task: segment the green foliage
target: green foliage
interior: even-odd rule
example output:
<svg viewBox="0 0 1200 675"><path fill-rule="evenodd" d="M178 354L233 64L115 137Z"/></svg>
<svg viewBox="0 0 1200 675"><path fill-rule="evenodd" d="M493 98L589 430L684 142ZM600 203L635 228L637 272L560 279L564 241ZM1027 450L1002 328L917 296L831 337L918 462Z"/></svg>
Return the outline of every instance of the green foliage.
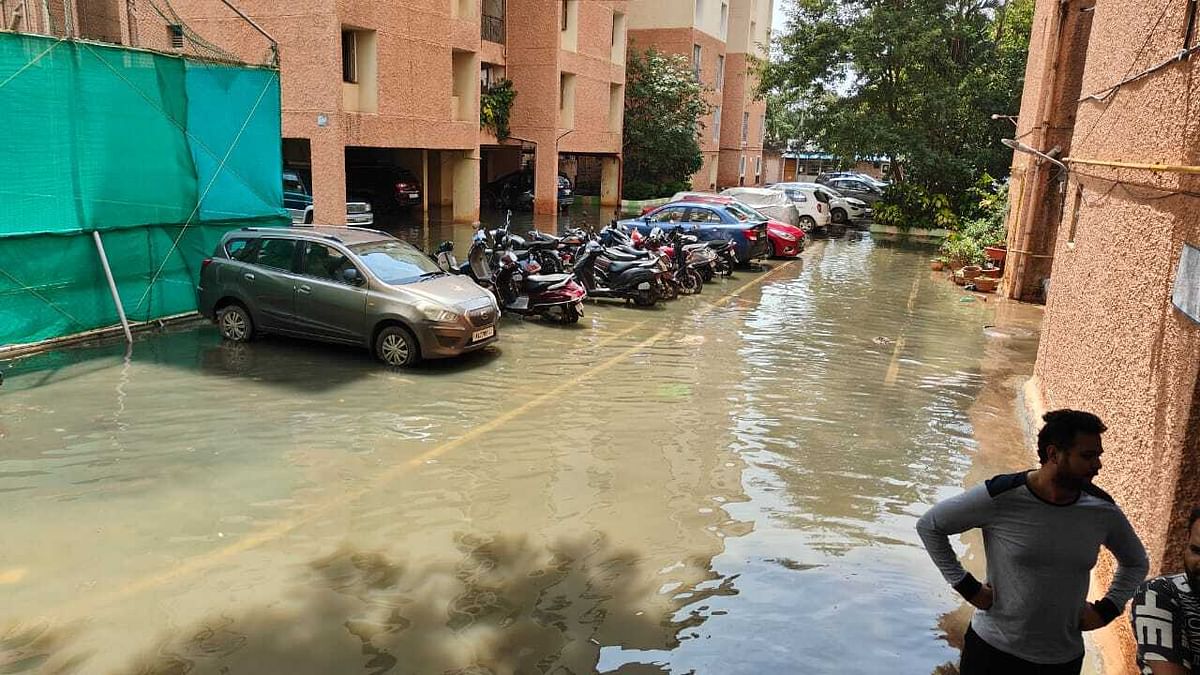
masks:
<svg viewBox="0 0 1200 675"><path fill-rule="evenodd" d="M979 175L1005 176L1012 152L999 144L999 138L1011 136L1014 128L1006 119L990 120L992 113L1014 114L1019 107L1035 0L795 0L783 31L773 44L774 59L759 69L760 91L769 102L776 100L795 128L795 136L849 161L856 157L882 155L893 159L893 173L901 180L919 184L929 193L950 195L952 209L960 214L973 208L964 194Z"/></svg>
<svg viewBox="0 0 1200 675"><path fill-rule="evenodd" d="M913 227L953 229L958 225L958 218L951 206L951 200L944 194L932 194L919 185L908 183L894 183L885 190L883 198L875 207L874 218L877 223L906 230Z"/></svg>
<svg viewBox="0 0 1200 675"><path fill-rule="evenodd" d="M629 200L645 200L671 196L678 192L692 190L691 182L684 181L678 181L663 183L649 183L642 181L626 181L623 187L623 198Z"/></svg>
<svg viewBox="0 0 1200 675"><path fill-rule="evenodd" d="M952 233L942 244L941 253L946 259L960 261L966 264L982 264L985 258L984 248L990 246L1003 246L1007 239L1006 221L1009 207L1009 183L997 183L986 173L976 185L967 192L977 199L969 218L963 220L957 232Z"/></svg>
<svg viewBox="0 0 1200 675"><path fill-rule="evenodd" d="M511 108L517 94L511 81L507 79L502 79L481 92L480 107L480 127L492 131L498 140L502 140L510 136L509 124Z"/></svg>
<svg viewBox="0 0 1200 675"><path fill-rule="evenodd" d="M631 49L627 56L623 146L624 164L624 197L630 199L670 196L680 184L690 189L689 178L704 164L698 139L704 127L700 120L713 109L705 100L705 90L693 75L690 61L682 55L669 55L652 48L644 52Z"/></svg>

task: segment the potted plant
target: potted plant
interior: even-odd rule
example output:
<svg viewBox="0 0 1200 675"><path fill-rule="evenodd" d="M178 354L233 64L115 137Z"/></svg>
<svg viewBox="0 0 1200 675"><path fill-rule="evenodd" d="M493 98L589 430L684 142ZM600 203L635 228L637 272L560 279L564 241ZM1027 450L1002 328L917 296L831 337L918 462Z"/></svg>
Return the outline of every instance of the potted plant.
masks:
<svg viewBox="0 0 1200 675"><path fill-rule="evenodd" d="M973 282L977 291L987 293L994 292L998 286L999 280L994 278L986 277L976 277Z"/></svg>
<svg viewBox="0 0 1200 675"><path fill-rule="evenodd" d="M981 266L973 264L962 267L961 271L964 278L968 280L973 280L979 278L982 274L983 271Z"/></svg>
<svg viewBox="0 0 1200 675"><path fill-rule="evenodd" d="M943 269L945 262L940 258L930 260L930 267L932 271L940 271Z"/></svg>

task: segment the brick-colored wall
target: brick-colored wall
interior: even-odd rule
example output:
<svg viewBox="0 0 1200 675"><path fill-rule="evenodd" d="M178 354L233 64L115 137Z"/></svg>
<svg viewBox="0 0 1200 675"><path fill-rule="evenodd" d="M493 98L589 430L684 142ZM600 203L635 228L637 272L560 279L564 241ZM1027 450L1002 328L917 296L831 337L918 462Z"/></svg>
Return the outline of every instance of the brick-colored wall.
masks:
<svg viewBox="0 0 1200 675"><path fill-rule="evenodd" d="M1032 223L1051 236L1048 248L1053 258L1035 381L1046 408L1073 407L1094 411L1107 422L1105 466L1097 482L1111 492L1129 516L1150 553L1153 574L1179 570L1185 512L1200 501L1200 328L1172 307L1170 299L1182 244L1200 244L1200 203L1193 197L1149 189L1200 192L1200 178L1173 173L1074 164L1065 188L1061 221ZM1080 50L1057 66L1067 73L1055 73L1052 58L1058 1L1038 0L1018 134L1071 139L1064 153L1073 158L1148 163L1195 165L1200 151L1200 98L1190 93L1194 64L1187 60L1123 88L1102 102L1077 103L1079 96L1046 85L1054 77L1068 77L1077 69L1083 96L1107 88L1122 77L1177 54L1182 45L1187 3L1163 6L1120 0L1095 4L1085 53ZM1132 636L1124 620L1103 631L1117 638L1118 649L1105 660L1109 673L1133 673ZM1030 207L1018 203L1021 186L1046 168L1036 166L1027 154L1014 155L1014 212ZM1113 561L1105 554L1097 571L1097 583L1108 583ZM1062 128L1040 129L1047 119L1058 119ZM1077 13L1081 4L1072 0L1066 8ZM1043 96L1058 97L1045 107Z"/></svg>

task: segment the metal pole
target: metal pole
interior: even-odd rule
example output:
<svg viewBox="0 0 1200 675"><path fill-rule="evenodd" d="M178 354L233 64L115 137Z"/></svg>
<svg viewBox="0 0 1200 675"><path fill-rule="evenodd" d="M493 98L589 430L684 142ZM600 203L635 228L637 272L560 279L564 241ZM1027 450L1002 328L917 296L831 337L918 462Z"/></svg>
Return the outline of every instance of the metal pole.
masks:
<svg viewBox="0 0 1200 675"><path fill-rule="evenodd" d="M234 5L228 0L222 0L220 1L228 7L270 41L273 49L277 49L278 45L277 41L251 18Z"/></svg>
<svg viewBox="0 0 1200 675"><path fill-rule="evenodd" d="M93 237L105 274L109 287L127 342L132 344L132 337L128 322L109 264L100 236L98 231L92 231Z"/></svg>

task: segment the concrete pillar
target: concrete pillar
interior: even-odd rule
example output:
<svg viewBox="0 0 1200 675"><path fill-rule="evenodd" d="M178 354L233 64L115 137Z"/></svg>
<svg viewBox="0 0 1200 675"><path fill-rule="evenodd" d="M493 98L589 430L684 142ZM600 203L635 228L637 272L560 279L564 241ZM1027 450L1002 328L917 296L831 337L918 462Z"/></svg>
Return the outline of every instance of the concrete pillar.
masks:
<svg viewBox="0 0 1200 675"><path fill-rule="evenodd" d="M455 151L438 151L437 156L437 169L439 173L439 192L437 202L437 206L449 206L453 204L454 192L454 179Z"/></svg>
<svg viewBox="0 0 1200 675"><path fill-rule="evenodd" d="M558 153L552 137L548 142L539 142L535 154L535 175L534 208L535 214L555 214L557 210L557 193Z"/></svg>
<svg viewBox="0 0 1200 675"><path fill-rule="evenodd" d="M311 140L312 185L309 186L314 198L314 224L345 224L346 208L345 148L340 136L330 129L321 129Z"/></svg>
<svg viewBox="0 0 1200 675"><path fill-rule="evenodd" d="M421 149L421 167L420 171L421 183L424 193L422 196L422 211L428 214L432 192L430 184L430 159L428 149Z"/></svg>
<svg viewBox="0 0 1200 675"><path fill-rule="evenodd" d="M453 153L454 158L453 169L453 199L452 218L454 222L463 223L473 223L479 221L479 213L480 157L478 149Z"/></svg>
<svg viewBox="0 0 1200 675"><path fill-rule="evenodd" d="M620 189L621 167L620 158L615 156L606 156L601 158L600 202L602 206L618 206L620 201Z"/></svg>

